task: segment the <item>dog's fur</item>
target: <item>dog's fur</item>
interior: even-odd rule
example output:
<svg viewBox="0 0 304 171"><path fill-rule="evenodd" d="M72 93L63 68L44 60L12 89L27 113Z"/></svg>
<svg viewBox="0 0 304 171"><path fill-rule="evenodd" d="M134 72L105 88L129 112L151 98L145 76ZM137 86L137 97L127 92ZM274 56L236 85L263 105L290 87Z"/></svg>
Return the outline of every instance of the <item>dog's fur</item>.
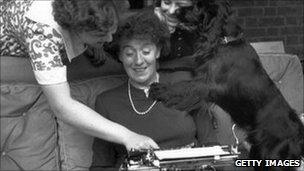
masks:
<svg viewBox="0 0 304 171"><path fill-rule="evenodd" d="M186 81L168 85L155 83L151 85L150 93L150 97L161 101L166 105L181 110L191 110L207 102L215 103L228 112L236 124L248 132L248 141L252 144L251 149L249 154L251 159L300 159L304 154L304 126L295 112L286 101L276 86L270 78L264 69L255 50L241 37L241 29L230 18L231 13L230 8L230 4L226 2L220 3L216 3L211 0L194 0L194 6L190 9L180 12L183 17L179 18L185 23L184 27L194 28L199 38L195 55L197 65L194 70L196 76L190 81ZM223 36L232 37L238 37L238 39L223 43ZM280 170L290 170L291 168L274 167L276 168L256 168L257 170L261 169Z"/></svg>

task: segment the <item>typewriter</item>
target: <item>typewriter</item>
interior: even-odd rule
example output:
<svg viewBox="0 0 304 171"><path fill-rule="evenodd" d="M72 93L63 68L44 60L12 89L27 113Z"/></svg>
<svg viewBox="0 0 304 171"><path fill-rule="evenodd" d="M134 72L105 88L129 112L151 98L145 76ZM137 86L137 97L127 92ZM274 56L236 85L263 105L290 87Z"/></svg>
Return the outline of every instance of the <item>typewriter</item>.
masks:
<svg viewBox="0 0 304 171"><path fill-rule="evenodd" d="M212 146L210 147L199 147L178 149L168 150L154 150L140 151L130 152L128 156L120 168L120 170L139 171L149 170L150 171L174 171L193 170L197 171L206 170L215 170L220 169L224 167L234 166L234 162L237 157L238 159L239 153L237 147L231 146Z"/></svg>

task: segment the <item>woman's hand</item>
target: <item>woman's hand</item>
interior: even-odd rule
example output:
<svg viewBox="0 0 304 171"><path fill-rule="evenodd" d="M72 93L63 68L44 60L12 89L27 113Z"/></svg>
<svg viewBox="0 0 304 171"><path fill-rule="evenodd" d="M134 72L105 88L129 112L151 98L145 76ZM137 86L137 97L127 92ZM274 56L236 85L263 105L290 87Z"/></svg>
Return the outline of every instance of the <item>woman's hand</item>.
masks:
<svg viewBox="0 0 304 171"><path fill-rule="evenodd" d="M155 149L159 148L157 144L150 138L142 135L137 134L122 126L103 117L102 116L83 104L71 98L69 84L66 82L64 83L42 86L43 91L47 98L57 118L62 120L66 123L70 124L76 127L85 133L103 139L107 141L114 142L119 144L123 144L129 150L133 149L137 150L148 149L154 148Z"/></svg>
<svg viewBox="0 0 304 171"><path fill-rule="evenodd" d="M125 140L124 139L124 144L126 148L128 151L135 150L153 149L159 149L159 146L150 138L146 136L133 133L131 135L127 136Z"/></svg>

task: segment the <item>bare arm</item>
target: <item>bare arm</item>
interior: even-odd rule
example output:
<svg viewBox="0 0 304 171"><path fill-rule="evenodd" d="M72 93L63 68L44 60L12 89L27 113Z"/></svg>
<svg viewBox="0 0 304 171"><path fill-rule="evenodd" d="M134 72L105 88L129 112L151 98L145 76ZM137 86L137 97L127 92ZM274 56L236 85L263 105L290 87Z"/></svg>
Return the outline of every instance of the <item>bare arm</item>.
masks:
<svg viewBox="0 0 304 171"><path fill-rule="evenodd" d="M78 128L84 132L90 135L97 137L113 142L125 145L128 150L132 148L138 149L149 148L158 148L157 144L151 139L145 136L139 135L118 124L106 119L97 113L93 110L81 103L73 99L70 94L70 90L69 86L67 82L53 85L46 85L42 86L43 91L47 98L49 102L57 117L65 122L70 124Z"/></svg>
<svg viewBox="0 0 304 171"><path fill-rule="evenodd" d="M27 21L33 26L25 29L27 33L26 41L31 61L36 79L41 86L46 97L56 116L57 117L65 122L78 128L82 131L90 135L113 142L125 145L128 150L132 148L138 149L159 148L151 138L137 134L118 124L110 121L101 116L93 110L72 98L70 94L70 88L68 82L66 82L66 68L61 61L60 52L61 47L63 44L62 37L52 28L47 25L37 24L31 21Z"/></svg>

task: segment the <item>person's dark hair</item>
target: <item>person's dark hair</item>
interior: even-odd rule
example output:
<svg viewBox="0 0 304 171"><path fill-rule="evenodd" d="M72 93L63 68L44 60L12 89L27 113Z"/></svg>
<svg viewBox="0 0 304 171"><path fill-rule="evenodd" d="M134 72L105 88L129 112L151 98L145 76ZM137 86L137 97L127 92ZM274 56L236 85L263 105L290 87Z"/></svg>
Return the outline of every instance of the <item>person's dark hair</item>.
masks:
<svg viewBox="0 0 304 171"><path fill-rule="evenodd" d="M119 57L120 43L125 40L137 39L145 39L150 40L155 43L157 47L161 49L161 56L169 52L170 46L170 33L165 23L161 22L156 15L154 15L153 11L148 10L144 10L130 17L124 22L119 26L117 31L113 37L113 41L106 46L106 51L111 54L113 58L119 61Z"/></svg>
<svg viewBox="0 0 304 171"><path fill-rule="evenodd" d="M243 40L242 35L242 29L237 23L234 17L233 12L231 9L231 3L227 0L193 0L193 6L185 8L182 8L180 12L177 16L180 21L182 26L189 30L195 31L198 35L199 39L196 45L197 54L203 56L199 58L196 58L204 61L208 58L212 56L214 51L216 50L219 45L223 43L224 37L231 37Z"/></svg>
<svg viewBox="0 0 304 171"><path fill-rule="evenodd" d="M113 24L116 24L118 19L116 13L113 1L111 0L55 0L52 5L53 5L53 13L55 21L63 28L72 31L94 31L96 30L101 32L106 33L112 28ZM95 48L89 47L84 54L90 61L94 66L100 66L104 64L105 60L105 52L104 54L102 48Z"/></svg>
<svg viewBox="0 0 304 171"><path fill-rule="evenodd" d="M112 10L116 8L112 8L114 5L112 0L55 0L53 3L53 13L55 21L63 28L69 30L85 31L100 30L105 31L106 29L111 28L117 19L116 15L116 11Z"/></svg>

